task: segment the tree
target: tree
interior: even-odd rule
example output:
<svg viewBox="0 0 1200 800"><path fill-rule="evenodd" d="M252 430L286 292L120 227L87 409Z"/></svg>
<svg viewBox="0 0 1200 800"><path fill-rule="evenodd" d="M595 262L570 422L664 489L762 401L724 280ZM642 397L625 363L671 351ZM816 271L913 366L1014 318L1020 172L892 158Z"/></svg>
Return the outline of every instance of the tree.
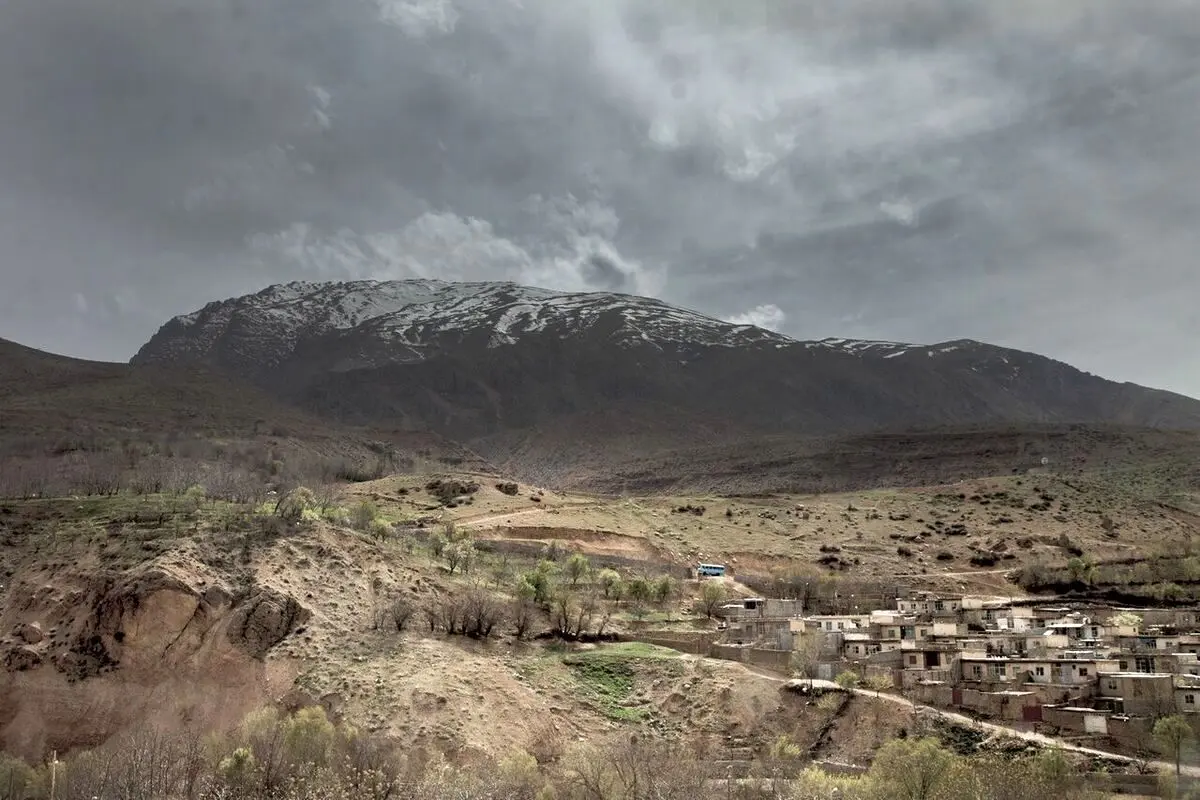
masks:
<svg viewBox="0 0 1200 800"><path fill-rule="evenodd" d="M656 602L662 604L667 602L674 590L675 586L674 582L669 575L663 575L653 584L653 595Z"/></svg>
<svg viewBox="0 0 1200 800"><path fill-rule="evenodd" d="M1158 720L1154 725L1152 735L1157 745L1162 753L1173 760L1177 778L1181 772L1181 761L1183 748L1194 736L1193 730L1184 718L1178 714Z"/></svg>
<svg viewBox="0 0 1200 800"><path fill-rule="evenodd" d="M1095 581L1097 574L1097 570L1095 564L1091 558L1081 558L1077 557L1069 560L1067 564L1067 568L1070 579L1074 582L1090 585Z"/></svg>
<svg viewBox="0 0 1200 800"><path fill-rule="evenodd" d="M409 598L399 595L392 599L387 609L387 616L397 632L403 632L414 614L416 609L412 601Z"/></svg>
<svg viewBox="0 0 1200 800"><path fill-rule="evenodd" d="M368 525L367 530L372 537L378 541L383 541L390 537L393 532L393 528L392 524L381 518L374 518Z"/></svg>
<svg viewBox="0 0 1200 800"><path fill-rule="evenodd" d="M534 570L525 573L518 583L518 595L522 590L522 586L527 585L532 593L532 599L535 603L543 605L547 604L553 596L554 590L553 576L557 568L553 562L543 559Z"/></svg>
<svg viewBox="0 0 1200 800"><path fill-rule="evenodd" d="M451 576L459 568L464 574L469 571L475 556L475 551L473 543L468 538L449 544L445 549L443 554Z"/></svg>
<svg viewBox="0 0 1200 800"><path fill-rule="evenodd" d="M585 578L591 572L591 567L590 562L586 555L579 553L575 553L566 561L565 571L572 587L575 587L581 579Z"/></svg>
<svg viewBox="0 0 1200 800"><path fill-rule="evenodd" d="M887 800L930 800L941 793L952 773L957 759L934 738L894 739L879 749L869 772L873 780L880 789L880 795Z"/></svg>
<svg viewBox="0 0 1200 800"><path fill-rule="evenodd" d="M701 590L701 606L707 618L712 618L716 610L727 598L727 591L725 586L722 582L715 580L711 580L705 582Z"/></svg>
<svg viewBox="0 0 1200 800"><path fill-rule="evenodd" d="M1135 613L1128 611L1124 611L1109 617L1106 621L1106 625L1116 627L1132 627L1139 630L1143 622L1143 617Z"/></svg>
<svg viewBox="0 0 1200 800"><path fill-rule="evenodd" d="M314 504L313 492L304 487L299 487L280 497L275 508L276 515L289 522L299 522L303 517L305 512L312 508Z"/></svg>
<svg viewBox="0 0 1200 800"><path fill-rule="evenodd" d="M795 676L811 678L815 667L819 662L823 643L823 634L818 631L808 631L803 633L796 638L790 659L790 666Z"/></svg>
<svg viewBox="0 0 1200 800"><path fill-rule="evenodd" d="M533 599L533 591L527 582L518 587L518 593L511 603L509 616L514 633L518 639L524 639L533 623L536 608Z"/></svg>
<svg viewBox="0 0 1200 800"><path fill-rule="evenodd" d="M621 578L619 573L615 569L607 568L601 570L597 576L597 580L601 588L606 599L620 600L621 592Z"/></svg>

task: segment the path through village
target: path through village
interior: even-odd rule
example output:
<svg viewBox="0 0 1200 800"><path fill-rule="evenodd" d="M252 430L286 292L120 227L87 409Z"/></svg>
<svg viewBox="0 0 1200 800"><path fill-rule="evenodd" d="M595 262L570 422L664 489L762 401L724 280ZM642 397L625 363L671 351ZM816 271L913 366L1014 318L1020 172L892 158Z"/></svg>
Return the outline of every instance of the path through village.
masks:
<svg viewBox="0 0 1200 800"><path fill-rule="evenodd" d="M958 725L992 734L1020 739L1043 746L1100 758L1132 764L1144 764L1156 772L1174 772L1174 764L1162 761L1146 761L1105 751L1073 744L1054 737L1028 731L1022 731L998 724L980 721L965 715L920 704L898 695L861 688L848 690L854 694L896 704L917 713L933 716ZM812 688L841 691L846 690L834 682L818 679L797 679L783 677L772 671L742 663L741 667L758 677L782 684L800 685L805 683ZM1200 777L1200 767L1184 766L1181 773L1193 778ZM717 660L684 653L683 659L717 663Z"/></svg>

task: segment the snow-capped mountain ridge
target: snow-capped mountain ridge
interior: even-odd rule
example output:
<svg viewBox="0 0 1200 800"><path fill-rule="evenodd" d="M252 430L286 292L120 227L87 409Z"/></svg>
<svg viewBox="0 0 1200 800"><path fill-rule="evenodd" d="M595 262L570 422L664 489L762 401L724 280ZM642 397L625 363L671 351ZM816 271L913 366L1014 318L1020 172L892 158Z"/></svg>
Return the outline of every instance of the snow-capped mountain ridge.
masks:
<svg viewBox="0 0 1200 800"><path fill-rule="evenodd" d="M837 338L803 342L753 326L730 323L654 299L605 292L566 293L508 283L452 283L433 279L388 282L290 283L216 303L168 322L134 357L135 363L199 364L233 373L305 409L344 421L397 424L438 433L475 446L489 437L557 425L579 426L578 441L601 447L585 420L614 419L644 432L674 426L677 443L716 429L734 437L797 431L807 436L917 427L1062 422L1096 422L1200 428L1200 401L1134 386L1115 384L1046 357L963 339L931 345Z"/></svg>
<svg viewBox="0 0 1200 800"><path fill-rule="evenodd" d="M606 292L567 293L503 282L462 283L425 279L393 281L362 281L327 283L300 281L270 286L253 295L212 303L195 312L177 317L171 323L190 328L228 323L234 315L256 314L269 321L280 340L294 343L300 335L367 327L375 336L391 338L398 343L417 347L438 334L484 328L491 330L490 347L514 344L521 335L540 333L552 328L560 332L576 331L595 324L604 315L616 315L623 321L613 335L615 345L662 344L735 347L761 345L783 348L802 346L861 356L891 358L917 351L943 352L951 343L930 346L910 343L833 338L805 342L751 325L731 323L649 298Z"/></svg>

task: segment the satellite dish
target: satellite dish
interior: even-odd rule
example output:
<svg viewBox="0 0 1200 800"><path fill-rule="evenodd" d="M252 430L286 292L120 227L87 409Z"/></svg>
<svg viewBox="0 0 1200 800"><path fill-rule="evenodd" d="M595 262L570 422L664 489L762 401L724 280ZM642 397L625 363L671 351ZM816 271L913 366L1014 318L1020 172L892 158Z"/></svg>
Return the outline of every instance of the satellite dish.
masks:
<svg viewBox="0 0 1200 800"><path fill-rule="evenodd" d="M1042 457L1041 462L1041 463L1044 467L1046 465L1050 462L1049 461L1048 457Z"/></svg>

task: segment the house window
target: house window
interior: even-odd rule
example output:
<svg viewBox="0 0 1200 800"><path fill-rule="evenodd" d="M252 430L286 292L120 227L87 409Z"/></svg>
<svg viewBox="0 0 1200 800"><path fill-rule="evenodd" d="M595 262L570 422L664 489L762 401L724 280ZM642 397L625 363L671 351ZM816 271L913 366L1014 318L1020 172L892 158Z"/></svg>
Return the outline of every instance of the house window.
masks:
<svg viewBox="0 0 1200 800"><path fill-rule="evenodd" d="M1035 670L1037 677L1045 677L1045 668L1042 666L1038 666Z"/></svg>
<svg viewBox="0 0 1200 800"><path fill-rule="evenodd" d="M841 620L837 624L838 631L839 630L843 630L844 628L844 624Z"/></svg>
<svg viewBox="0 0 1200 800"><path fill-rule="evenodd" d="M1128 661L1119 661L1119 668L1122 672L1128 670Z"/></svg>
<svg viewBox="0 0 1200 800"><path fill-rule="evenodd" d="M917 657L914 655L909 655L908 660L910 665L916 665L917 661Z"/></svg>
<svg viewBox="0 0 1200 800"><path fill-rule="evenodd" d="M1186 694L1184 697L1185 704L1191 705L1195 705L1195 698L1194 694Z"/></svg>
<svg viewBox="0 0 1200 800"><path fill-rule="evenodd" d="M1088 674L1088 668L1084 667L1080 667L1082 668L1079 668L1079 675L1082 677L1086 677Z"/></svg>
<svg viewBox="0 0 1200 800"><path fill-rule="evenodd" d="M982 669L980 665L973 665L972 670L973 676L976 678L980 678L982 674Z"/></svg>

